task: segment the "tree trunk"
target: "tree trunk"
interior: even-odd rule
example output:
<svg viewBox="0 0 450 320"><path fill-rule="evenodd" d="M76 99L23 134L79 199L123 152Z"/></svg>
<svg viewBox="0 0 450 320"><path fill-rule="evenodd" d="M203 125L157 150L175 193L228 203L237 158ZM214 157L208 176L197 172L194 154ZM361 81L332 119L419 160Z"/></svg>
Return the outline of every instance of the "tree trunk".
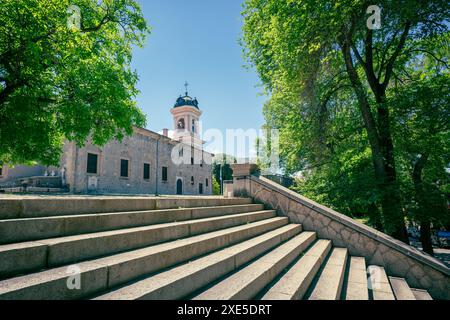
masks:
<svg viewBox="0 0 450 320"><path fill-rule="evenodd" d="M358 103L368 135L371 148L375 174L382 197L381 202L384 220L384 228L386 232L397 239L409 244L409 240L407 235L404 218L401 206L400 191L396 179L396 173L393 152L393 146L389 126L389 113L385 110L378 113L378 124L374 119L369 102L366 95L365 89L353 64L350 49L350 44L348 39L344 39L341 45L341 49L343 54L348 75L353 88L357 97Z"/></svg>
<svg viewBox="0 0 450 320"><path fill-rule="evenodd" d="M371 203L369 207L368 213L369 221L370 225L372 226L379 231L384 232L384 229L381 217L381 213L380 213L378 208L376 204L375 203Z"/></svg>
<svg viewBox="0 0 450 320"><path fill-rule="evenodd" d="M434 255L431 237L431 225L430 221L425 221L425 218L420 224L420 240L422 245L423 251L431 255Z"/></svg>
<svg viewBox="0 0 450 320"><path fill-rule="evenodd" d="M416 200L418 204L418 219L420 223L420 240L422 244L423 251L424 251L432 255L434 255L432 244L431 235L431 223L429 217L428 219L427 210L428 204L426 192L425 192L422 179L422 173L425 166L428 160L428 155L424 154L418 159L414 165L412 177L413 179L416 197Z"/></svg>
<svg viewBox="0 0 450 320"><path fill-rule="evenodd" d="M385 103L385 94L383 90L380 90L376 93L377 97L377 117L380 146L381 153L384 160L384 167L385 175L383 184L381 188L382 196L382 203L383 213L385 217L385 229L394 237L408 244L409 244L409 240L405 224L401 203L400 189L397 182L397 177L394 153L394 149L390 127L390 118L389 111Z"/></svg>

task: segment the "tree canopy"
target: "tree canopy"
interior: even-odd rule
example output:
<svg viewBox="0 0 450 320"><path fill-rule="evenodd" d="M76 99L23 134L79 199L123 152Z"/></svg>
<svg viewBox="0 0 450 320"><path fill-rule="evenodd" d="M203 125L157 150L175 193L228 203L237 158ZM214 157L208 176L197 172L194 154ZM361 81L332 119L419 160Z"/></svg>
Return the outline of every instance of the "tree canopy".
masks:
<svg viewBox="0 0 450 320"><path fill-rule="evenodd" d="M81 145L89 138L96 144L103 144L113 138L121 139L125 134L131 134L133 125L141 126L145 124L145 117L135 103L137 75L130 67L133 46L142 46L149 29L138 4L132 0L32 0L24 1L2 0L0 4L0 163L16 164L37 161L47 165L58 163L65 138Z"/></svg>
<svg viewBox="0 0 450 320"><path fill-rule="evenodd" d="M434 174L426 179L441 198L448 180L446 169L448 163L449 75L448 71L449 45L449 9L447 1L434 0L430 1L377 1L381 14L381 25L379 29L369 28L368 21L371 17L370 1L338 0L329 1L299 0L247 0L244 11L243 43L245 55L258 72L266 90L271 97L264 109L266 120L269 125L280 130L280 145L282 164L288 172L303 171L303 182L296 189L351 215L362 211L371 218L373 224L399 239L408 242L405 227L405 218L409 208L414 207L419 198L414 187L414 168L418 162L426 162L420 176Z"/></svg>

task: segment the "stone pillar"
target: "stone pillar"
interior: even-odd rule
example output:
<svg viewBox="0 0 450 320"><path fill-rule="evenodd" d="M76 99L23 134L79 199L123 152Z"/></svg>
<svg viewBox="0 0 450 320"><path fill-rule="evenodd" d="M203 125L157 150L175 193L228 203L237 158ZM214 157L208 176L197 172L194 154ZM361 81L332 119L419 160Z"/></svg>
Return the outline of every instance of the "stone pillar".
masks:
<svg viewBox="0 0 450 320"><path fill-rule="evenodd" d="M223 181L223 195L226 199L227 198L233 197L233 181L231 180L225 180L227 181Z"/></svg>
<svg viewBox="0 0 450 320"><path fill-rule="evenodd" d="M257 165L249 163L245 163L243 164L232 164L231 167L233 171L233 196L238 197L251 197L251 183L250 176L257 173L259 169Z"/></svg>

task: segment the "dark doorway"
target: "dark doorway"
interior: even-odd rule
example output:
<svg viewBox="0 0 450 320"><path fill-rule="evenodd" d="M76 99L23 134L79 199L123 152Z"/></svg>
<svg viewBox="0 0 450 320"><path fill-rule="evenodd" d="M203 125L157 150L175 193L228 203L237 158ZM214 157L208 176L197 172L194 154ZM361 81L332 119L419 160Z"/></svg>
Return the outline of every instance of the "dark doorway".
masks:
<svg viewBox="0 0 450 320"><path fill-rule="evenodd" d="M181 179L178 179L177 182L177 195L182 195L183 193L183 184Z"/></svg>
<svg viewBox="0 0 450 320"><path fill-rule="evenodd" d="M203 185L201 182L199 185L199 194L203 194Z"/></svg>

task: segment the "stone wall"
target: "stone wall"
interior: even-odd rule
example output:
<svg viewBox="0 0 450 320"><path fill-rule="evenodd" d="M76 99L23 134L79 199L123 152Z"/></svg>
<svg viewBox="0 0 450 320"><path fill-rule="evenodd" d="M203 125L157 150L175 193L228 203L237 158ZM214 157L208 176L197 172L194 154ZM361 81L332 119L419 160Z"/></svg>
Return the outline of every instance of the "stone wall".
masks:
<svg viewBox="0 0 450 320"><path fill-rule="evenodd" d="M204 195L212 195L212 175L211 154L195 148L192 154L190 145L183 145L184 153L183 163L179 164L172 160L172 150L178 155L179 142L170 138L142 128L135 128L133 136L124 137L122 141L113 140L100 147L88 142L82 147L78 147L74 142L65 142L59 168L55 167L33 166L18 166L11 168L4 166L0 178L0 183L5 183L21 178L28 178L34 176L43 176L45 171L55 171L58 176L62 176L63 171L62 185L69 186L70 193L83 194L89 193L108 194L177 194L177 179L182 181L184 195L199 195L201 183ZM89 152L98 156L97 173L93 174L87 172L87 160ZM122 159L129 161L128 177L120 177L120 168ZM150 164L150 179L144 179L144 163ZM162 167L167 167L167 181L162 180ZM194 164L191 164L191 155L194 159Z"/></svg>
<svg viewBox="0 0 450 320"><path fill-rule="evenodd" d="M101 148L90 143L81 148L72 143L66 144L61 164L66 170L66 181L70 186L70 190L75 193L89 193L87 192L130 194L176 194L176 181L180 178L183 182L183 195L199 195L199 184L203 183L203 194L212 195L212 186L211 182L212 168L210 164L205 163L201 165L197 159L203 156L207 161L212 156L208 153L196 152L196 160L193 166L188 158L187 164L177 164L172 161L171 153L177 144L177 142L169 138L144 129L137 128L131 137L126 137L121 141L110 141ZM98 154L98 163L97 174L87 174L87 159L88 153ZM120 165L121 159L129 160L129 176L125 177L120 177ZM144 163L150 164L150 179L144 181L143 174ZM162 181L162 167L167 167L167 181ZM97 184L96 190L90 190L87 185L94 180ZM194 184L191 183L191 177L194 177Z"/></svg>
<svg viewBox="0 0 450 320"><path fill-rule="evenodd" d="M233 166L234 180L233 187L235 196L248 195L252 197L256 203L261 203L272 209L277 210L278 214L289 217L291 222L302 224L304 230L317 232L319 238L330 239L336 247L346 247L351 255L366 257L367 265L376 265L383 266L389 275L405 278L410 286L427 290L436 299L450 299L450 269L438 260L381 232L369 227L333 210L304 197L265 178L251 175L257 167L247 164Z"/></svg>
<svg viewBox="0 0 450 320"><path fill-rule="evenodd" d="M17 180L17 179L25 177L39 176L43 176L46 168L42 166L32 166L18 165L14 167L10 168L9 166L5 165L2 169L2 175L0 175L0 183L4 183Z"/></svg>

